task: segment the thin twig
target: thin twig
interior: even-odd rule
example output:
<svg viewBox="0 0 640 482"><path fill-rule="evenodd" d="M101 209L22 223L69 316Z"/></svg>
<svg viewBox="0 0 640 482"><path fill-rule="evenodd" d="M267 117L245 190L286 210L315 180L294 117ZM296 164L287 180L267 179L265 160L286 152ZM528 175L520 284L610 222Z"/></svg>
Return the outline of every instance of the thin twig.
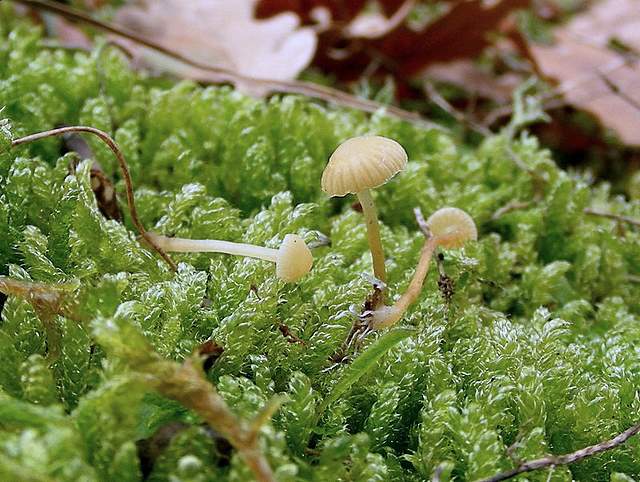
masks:
<svg viewBox="0 0 640 482"><path fill-rule="evenodd" d="M420 229L423 233L428 240L431 236L431 232L420 207L415 207L413 211L418 225Z"/></svg>
<svg viewBox="0 0 640 482"><path fill-rule="evenodd" d="M386 105L370 100L357 97L336 89L309 82L254 78L223 68L200 62L182 54L178 51L159 44L137 33L104 21L97 20L83 12L65 5L47 0L13 0L14 2L40 10L48 11L66 18L86 24L98 29L132 41L200 70L204 73L203 78L193 78L197 80L212 83L221 83L242 84L248 86L253 90L258 90L262 92L298 94L370 113L374 113L383 110L391 116L429 128L443 130L442 127L425 119L417 113L411 112L392 105Z"/></svg>
<svg viewBox="0 0 640 482"><path fill-rule="evenodd" d="M523 473L557 466L570 464L591 456L614 448L626 442L627 440L640 432L640 422L611 439L591 446L586 447L568 454L556 456L548 456L519 464L516 468L485 479L482 479L476 482L498 482L512 478Z"/></svg>
<svg viewBox="0 0 640 482"><path fill-rule="evenodd" d="M135 204L134 194L132 182L127 162L122 152L114 140L106 133L96 128L85 126L67 126L36 133L13 140L11 145L13 147L54 136L61 136L68 133L72 133L83 132L93 134L102 140L111 149L118 161L122 173L126 188L127 201L132 221L140 234L145 240L162 258L170 267L175 272L177 269L176 265L164 250L158 246L151 236L149 236L147 231L139 218Z"/></svg>
<svg viewBox="0 0 640 482"><path fill-rule="evenodd" d="M585 208L584 213L589 215L602 217L630 224L636 226L640 227L640 220L632 217L606 212L591 208Z"/></svg>
<svg viewBox="0 0 640 482"><path fill-rule="evenodd" d="M474 121L467 115L454 107L440 94L432 83L426 80L423 85L425 93L430 100L460 123L483 136L488 137L493 134L488 128Z"/></svg>
<svg viewBox="0 0 640 482"><path fill-rule="evenodd" d="M531 202L527 201L519 201L515 200L508 203L495 211L491 217L491 220L495 221L504 215L510 212L521 209L525 209L531 206Z"/></svg>
<svg viewBox="0 0 640 482"><path fill-rule="evenodd" d="M600 74L600 79L604 82L608 89L610 89L613 94L618 96L636 109L640 111L640 104L633 98L624 92L619 85L614 82L608 75L604 74Z"/></svg>
<svg viewBox="0 0 640 482"><path fill-rule="evenodd" d="M485 126L478 123L471 119L464 113L458 110L445 99L435 88L431 82L424 82L424 88L425 94L439 107L449 114L457 121L485 137L493 136L493 132ZM506 145L505 150L509 158L522 170L538 180L539 176L525 163L511 147L510 145Z"/></svg>

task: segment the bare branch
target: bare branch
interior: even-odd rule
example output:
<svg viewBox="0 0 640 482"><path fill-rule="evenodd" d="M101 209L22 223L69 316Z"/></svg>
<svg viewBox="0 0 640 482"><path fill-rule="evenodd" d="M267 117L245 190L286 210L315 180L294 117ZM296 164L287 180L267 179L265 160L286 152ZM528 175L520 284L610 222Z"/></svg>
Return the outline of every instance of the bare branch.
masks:
<svg viewBox="0 0 640 482"><path fill-rule="evenodd" d="M585 208L584 213L589 215L603 217L621 222L627 223L636 226L640 227L640 220L632 217L606 212L591 208Z"/></svg>
<svg viewBox="0 0 640 482"><path fill-rule="evenodd" d="M14 147L54 136L61 136L68 133L75 132L83 132L93 134L107 144L117 158L124 180L126 187L127 200L132 221L140 234L145 240L162 258L170 267L175 272L177 269L176 265L164 250L162 250L148 233L140 220L136 209L132 182L126 159L116 143L108 134L96 128L84 126L69 126L36 133L13 140L11 145Z"/></svg>
<svg viewBox="0 0 640 482"><path fill-rule="evenodd" d="M198 81L210 83L227 83L236 84L240 83L261 91L267 91L271 93L283 93L298 94L370 113L374 113L383 110L390 116L429 128L442 130L442 127L425 119L417 113L411 112L392 105L386 105L370 100L357 97L336 89L309 82L297 81L283 81L271 79L262 79L246 76L233 71L197 61L173 49L164 46L134 32L120 27L110 23L98 20L83 12L65 5L47 0L12 0L16 2L39 10L44 10L87 25L123 38L130 40L202 71L202 77L192 79Z"/></svg>
<svg viewBox="0 0 640 482"><path fill-rule="evenodd" d="M514 200L508 203L495 211L491 217L493 221L497 220L505 214L516 210L528 208L531 204L531 202Z"/></svg>
<svg viewBox="0 0 640 482"><path fill-rule="evenodd" d="M627 440L640 432L640 422L611 439L591 446L586 447L568 454L557 456L548 456L519 464L516 468L476 482L498 482L512 478L522 473L574 463L590 456L607 451L625 443Z"/></svg>

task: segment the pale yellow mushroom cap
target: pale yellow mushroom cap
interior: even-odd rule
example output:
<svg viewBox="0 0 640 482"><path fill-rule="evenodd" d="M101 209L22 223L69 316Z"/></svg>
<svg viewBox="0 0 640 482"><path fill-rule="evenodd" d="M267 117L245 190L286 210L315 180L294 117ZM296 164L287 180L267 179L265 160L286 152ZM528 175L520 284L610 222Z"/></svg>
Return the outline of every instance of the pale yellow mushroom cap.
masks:
<svg viewBox="0 0 640 482"><path fill-rule="evenodd" d="M474 220L464 211L454 207L446 207L440 209L435 212L428 218L427 223L430 229L432 235L438 239L438 244L446 248L457 248L463 246L465 242L477 239L477 230Z"/></svg>
<svg viewBox="0 0 640 482"><path fill-rule="evenodd" d="M313 258L311 252L301 237L294 234L288 234L285 237L278 251L276 261L276 275L282 280L286 282L295 282L309 272L313 263Z"/></svg>
<svg viewBox="0 0 640 482"><path fill-rule="evenodd" d="M323 190L331 196L343 196L350 193L355 193L382 185L405 167L407 162L407 155L403 147L395 141L381 136L362 136L345 140L332 154L322 176L321 184Z"/></svg>

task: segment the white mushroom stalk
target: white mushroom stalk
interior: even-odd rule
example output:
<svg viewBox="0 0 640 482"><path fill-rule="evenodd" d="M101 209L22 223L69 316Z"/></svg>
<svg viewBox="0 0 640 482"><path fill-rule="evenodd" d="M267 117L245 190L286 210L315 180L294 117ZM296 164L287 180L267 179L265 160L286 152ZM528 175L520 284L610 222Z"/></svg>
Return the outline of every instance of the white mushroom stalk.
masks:
<svg viewBox="0 0 640 482"><path fill-rule="evenodd" d="M434 212L427 221L427 225L431 233L422 248L419 261L415 272L405 293L392 306L384 306L372 311L369 325L371 329L378 330L394 325L400 320L407 310L418 298L429 268L430 262L437 247L454 248L460 247L468 241L477 239L477 230L473 219L465 212L457 208L447 207Z"/></svg>
<svg viewBox="0 0 640 482"><path fill-rule="evenodd" d="M300 236L292 234L286 235L279 249L269 248L255 245L218 240L175 238L149 233L155 243L167 252L204 252L221 253L254 258L276 263L276 276L286 282L295 282L309 272L313 263L313 258L311 252Z"/></svg>
<svg viewBox="0 0 640 482"><path fill-rule="evenodd" d="M367 236L372 256L372 261L374 276L382 282L386 282L386 273L384 252L381 240L377 211L369 189L364 189L356 194L361 206L367 230Z"/></svg>
<svg viewBox="0 0 640 482"><path fill-rule="evenodd" d="M367 236L372 258L373 269L375 277L382 282L386 282L385 258L380 235L378 216L370 190L385 183L403 169L407 162L407 155L403 147L394 140L379 136L362 136L345 140L332 154L322 176L322 189L331 196L344 196L351 193L357 196L362 208L367 230Z"/></svg>

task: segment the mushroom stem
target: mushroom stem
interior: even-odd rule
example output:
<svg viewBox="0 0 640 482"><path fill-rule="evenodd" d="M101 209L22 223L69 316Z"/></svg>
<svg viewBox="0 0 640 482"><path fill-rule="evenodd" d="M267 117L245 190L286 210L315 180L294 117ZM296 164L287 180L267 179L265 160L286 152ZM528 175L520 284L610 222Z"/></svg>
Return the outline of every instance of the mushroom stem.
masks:
<svg viewBox="0 0 640 482"><path fill-rule="evenodd" d="M424 281L428 272L431 260L434 252L438 244L438 238L430 238L425 242L421 251L419 262L407 290L395 304L402 308L404 312L418 297L422 289Z"/></svg>
<svg viewBox="0 0 640 482"><path fill-rule="evenodd" d="M431 259L435 250L438 245L439 239L435 237L431 237L425 241L422 248L419 261L414 274L406 291L392 306L383 306L373 311L371 322L372 329L381 329L395 324L400 320L410 305L416 301L422 289L423 284L429 269Z"/></svg>
<svg viewBox="0 0 640 482"><path fill-rule="evenodd" d="M386 278L385 259L381 241L377 211L369 189L364 189L356 194L361 205L366 224L368 240L372 256L373 269L375 277L386 284Z"/></svg>
<svg viewBox="0 0 640 482"><path fill-rule="evenodd" d="M170 252L214 252L240 256L251 257L273 262L277 261L278 250L249 244L217 240L199 240L180 238L174 238L152 234L151 235L155 242L163 249Z"/></svg>

